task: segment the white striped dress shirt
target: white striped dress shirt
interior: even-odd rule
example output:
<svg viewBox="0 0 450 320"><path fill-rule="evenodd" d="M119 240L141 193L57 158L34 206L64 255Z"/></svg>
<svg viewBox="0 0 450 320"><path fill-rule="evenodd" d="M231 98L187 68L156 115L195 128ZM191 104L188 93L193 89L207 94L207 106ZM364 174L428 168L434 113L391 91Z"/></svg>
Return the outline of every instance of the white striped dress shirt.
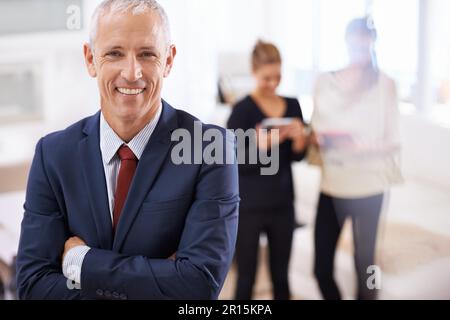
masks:
<svg viewBox="0 0 450 320"><path fill-rule="evenodd" d="M100 148L102 155L103 165L105 173L108 194L111 222L112 224L112 219L114 204L114 196L116 188L117 180L121 162L117 153L118 149L124 144L128 146L137 158L139 160L158 122L161 112L161 106L155 116L129 143L123 142L121 138L117 135L104 118L103 114L101 114L100 125Z"/></svg>
<svg viewBox="0 0 450 320"><path fill-rule="evenodd" d="M117 152L120 147L124 144L128 146L139 160L140 159L149 140L159 120L162 110L162 106L160 105L155 116L129 143L125 143L114 131L109 125L102 112L100 116L100 147L105 175L106 181L109 207L112 227L114 202L114 196L116 188L117 180L121 162ZM63 273L65 277L80 284L82 264L85 256L90 249L88 246L78 246L69 250L66 254L63 260Z"/></svg>

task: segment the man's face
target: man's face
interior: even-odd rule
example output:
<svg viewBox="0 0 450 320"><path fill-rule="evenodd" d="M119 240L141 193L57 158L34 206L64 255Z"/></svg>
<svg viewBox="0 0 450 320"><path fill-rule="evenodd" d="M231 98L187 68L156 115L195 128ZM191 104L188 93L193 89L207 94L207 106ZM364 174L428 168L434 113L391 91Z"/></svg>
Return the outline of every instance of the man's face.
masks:
<svg viewBox="0 0 450 320"><path fill-rule="evenodd" d="M96 37L93 41L93 50L86 44L84 48L86 61L90 75L97 78L100 94L102 111L106 117L124 121L133 121L153 114L155 107L160 103L163 78L168 76L171 68L176 51L174 46L168 46L164 31L158 14L151 10L138 16L131 13L107 13L99 18L98 27Z"/></svg>

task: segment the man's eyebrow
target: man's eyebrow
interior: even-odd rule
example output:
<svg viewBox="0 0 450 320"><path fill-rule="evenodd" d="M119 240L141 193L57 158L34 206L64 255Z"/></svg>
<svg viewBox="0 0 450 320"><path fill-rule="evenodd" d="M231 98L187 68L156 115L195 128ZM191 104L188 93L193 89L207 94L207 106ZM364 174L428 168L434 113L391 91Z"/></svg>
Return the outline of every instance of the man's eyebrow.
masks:
<svg viewBox="0 0 450 320"><path fill-rule="evenodd" d="M156 47L152 46L145 46L138 48L141 50L146 50L155 51L156 49Z"/></svg>
<svg viewBox="0 0 450 320"><path fill-rule="evenodd" d="M114 45L116 46L108 47L107 51L108 50L123 49L123 47L119 45Z"/></svg>
<svg viewBox="0 0 450 320"><path fill-rule="evenodd" d="M142 50L154 51L157 51L157 47L153 46L143 46L139 48L140 52ZM115 46L107 47L106 51L119 50L123 50L124 48L122 46L118 45L113 45Z"/></svg>

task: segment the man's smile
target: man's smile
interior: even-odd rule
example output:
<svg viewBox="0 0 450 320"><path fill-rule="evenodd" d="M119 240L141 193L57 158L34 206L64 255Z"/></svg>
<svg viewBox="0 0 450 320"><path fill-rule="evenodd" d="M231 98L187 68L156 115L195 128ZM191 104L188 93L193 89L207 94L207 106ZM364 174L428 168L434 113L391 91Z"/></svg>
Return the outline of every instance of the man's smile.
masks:
<svg viewBox="0 0 450 320"><path fill-rule="evenodd" d="M145 88L138 88L132 89L134 88L129 88L117 87L116 90L120 93L126 95L138 95L144 92L145 90Z"/></svg>

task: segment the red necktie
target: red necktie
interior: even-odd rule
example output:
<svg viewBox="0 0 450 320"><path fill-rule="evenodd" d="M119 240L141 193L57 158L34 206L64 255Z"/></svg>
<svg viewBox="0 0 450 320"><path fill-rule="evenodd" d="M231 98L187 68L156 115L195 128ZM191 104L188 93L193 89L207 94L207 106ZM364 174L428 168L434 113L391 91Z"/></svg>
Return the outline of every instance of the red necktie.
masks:
<svg viewBox="0 0 450 320"><path fill-rule="evenodd" d="M137 165L137 158L128 146L123 145L118 149L118 154L121 161L121 164L118 177L115 195L113 214L113 231L115 232L124 204L126 200L130 185L134 175Z"/></svg>

